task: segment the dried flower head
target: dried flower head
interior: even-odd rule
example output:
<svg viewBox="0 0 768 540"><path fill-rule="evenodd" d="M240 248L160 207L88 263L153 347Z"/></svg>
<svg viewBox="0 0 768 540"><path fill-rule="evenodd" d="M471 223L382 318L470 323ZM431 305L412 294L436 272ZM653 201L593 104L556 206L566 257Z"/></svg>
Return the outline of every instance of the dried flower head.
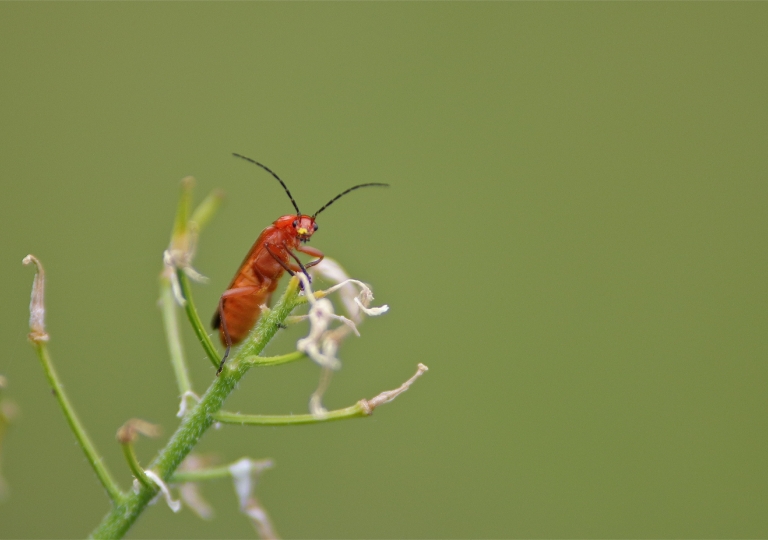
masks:
<svg viewBox="0 0 768 540"><path fill-rule="evenodd" d="M307 318L310 323L309 334L297 342L297 349L305 353L323 368L320 382L317 389L311 396L309 406L312 415L321 416L327 412L322 405L322 397L330 382L332 370L338 370L342 364L337 355L340 344L351 333L360 336L357 325L361 323L365 315L376 316L383 314L389 309L386 305L373 308L369 307L373 299L373 295L370 286L358 280L351 279L336 261L327 257L311 269L315 276L319 276L336 283L331 288L316 293L312 291L310 280L304 274L296 274L302 283L303 289L310 306ZM327 297L337 291L349 317L336 314L332 303ZM343 323L336 326L331 326L334 320Z"/></svg>
<svg viewBox="0 0 768 540"><path fill-rule="evenodd" d="M219 191L213 192L197 207L190 218L188 217L191 198L191 193L194 182L193 177L187 177L182 180L182 195L180 199L174 224L174 228L169 247L163 254L163 260L165 267L163 274L171 283L174 297L180 306L184 306L186 302L181 291L176 270L182 270L191 280L205 284L209 279L193 269L192 264L196 251L199 232L220 206L224 195Z"/></svg>
<svg viewBox="0 0 768 540"><path fill-rule="evenodd" d="M23 259L23 264L28 265L33 263L36 267L36 274L33 283L30 304L30 317L29 321L30 329L29 338L33 343L49 341L49 337L45 330L44 278L44 270L41 263L37 258L30 254Z"/></svg>

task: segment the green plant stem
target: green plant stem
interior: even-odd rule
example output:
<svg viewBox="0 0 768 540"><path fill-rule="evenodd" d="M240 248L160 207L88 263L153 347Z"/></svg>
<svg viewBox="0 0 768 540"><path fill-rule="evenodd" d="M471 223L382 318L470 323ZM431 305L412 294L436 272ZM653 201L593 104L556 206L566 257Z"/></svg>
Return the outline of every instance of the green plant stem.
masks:
<svg viewBox="0 0 768 540"><path fill-rule="evenodd" d="M127 462L136 479L146 488L152 488L154 484L146 475L138 462L132 443L122 443L123 452Z"/></svg>
<svg viewBox="0 0 768 540"><path fill-rule="evenodd" d="M251 415L221 411L217 412L212 415L216 421L228 424L253 425L270 425L274 426L285 425L291 425L312 424L368 416L369 414L360 401L356 404L349 407L326 412L325 414L316 416L311 414L293 415Z"/></svg>
<svg viewBox="0 0 768 540"><path fill-rule="evenodd" d="M243 359L242 362L255 367L263 367L280 365L300 360L306 358L306 354L300 351L296 351L283 355L270 357L252 356Z"/></svg>
<svg viewBox="0 0 768 540"><path fill-rule="evenodd" d="M205 432L213 424L214 419L211 415L219 410L225 400L252 365L242 359L259 354L276 333L285 319L295 307L298 293L298 281L292 278L280 301L270 312L260 319L255 329L244 344L233 355L232 361L226 364L220 376L216 378L198 403L183 420L181 424L164 448L160 452L149 468L165 481L171 478L177 467L197 443ZM125 534L157 492L159 488L142 486L138 492L130 493L113 508L91 534L92 538L120 538ZM192 299L185 290L188 302Z"/></svg>
<svg viewBox="0 0 768 540"><path fill-rule="evenodd" d="M34 341L33 344L40 360L47 379L70 427L74 434L86 457L106 491L115 508L123 503L125 497L104 464L76 414L74 409L66 395L50 358L47 345L44 341Z"/></svg>
<svg viewBox="0 0 768 540"><path fill-rule="evenodd" d="M177 483L194 482L219 479L223 478L232 477L232 473L231 468L233 464L216 467L212 467L198 470L180 471L175 472L170 479L170 483Z"/></svg>
<svg viewBox="0 0 768 540"><path fill-rule="evenodd" d="M188 277L182 269L177 269L177 275L185 301L185 309L189 320L197 337L215 369L219 369L220 358L201 321L198 314L193 301Z"/></svg>
<svg viewBox="0 0 768 540"><path fill-rule="evenodd" d="M183 396L187 392L192 392L192 386L187 367L181 342L175 302L172 291L170 280L165 274L160 279L160 298L161 308L171 363L173 368L179 391L179 395Z"/></svg>
<svg viewBox="0 0 768 540"><path fill-rule="evenodd" d="M229 465L226 466L216 467L192 471L178 471L173 474L169 481L171 483L176 483L193 482L216 479L228 477L232 476Z"/></svg>

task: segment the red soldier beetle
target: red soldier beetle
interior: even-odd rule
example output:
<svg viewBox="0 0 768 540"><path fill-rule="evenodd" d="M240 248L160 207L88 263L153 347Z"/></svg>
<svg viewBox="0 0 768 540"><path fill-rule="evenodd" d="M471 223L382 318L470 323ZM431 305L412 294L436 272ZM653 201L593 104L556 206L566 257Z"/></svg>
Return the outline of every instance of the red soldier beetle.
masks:
<svg viewBox="0 0 768 540"><path fill-rule="evenodd" d="M332 199L311 216L302 214L285 183L271 169L252 159L235 153L234 156L248 161L260 167L269 173L281 184L297 213L282 216L262 231L242 263L227 289L220 297L218 308L212 320L212 328L218 329L221 342L226 348L216 375L220 373L233 345L243 341L260 316L263 305L268 305L280 279L286 270L292 276L299 271L307 275L307 269L319 263L325 257L321 251L305 245L318 229L316 216L341 197L356 189L371 186L389 186L383 183L367 183L354 186L344 191ZM309 255L316 258L304 265L293 251Z"/></svg>

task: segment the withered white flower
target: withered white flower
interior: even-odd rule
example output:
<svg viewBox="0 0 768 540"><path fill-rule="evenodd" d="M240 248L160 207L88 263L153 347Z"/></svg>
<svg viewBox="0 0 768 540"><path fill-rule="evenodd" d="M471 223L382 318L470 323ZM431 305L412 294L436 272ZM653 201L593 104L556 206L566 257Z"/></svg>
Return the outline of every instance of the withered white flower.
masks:
<svg viewBox="0 0 768 540"><path fill-rule="evenodd" d="M310 327L309 335L305 338L300 339L297 343L297 349L306 354L321 366L333 369L339 369L341 365L340 361L334 356L338 347L327 339L330 324L334 319L339 320L349 325L358 336L359 334L353 322L345 317L334 314L332 302L324 298L312 301L308 316ZM310 290L307 297L312 298ZM302 276L307 282L306 277Z"/></svg>
<svg viewBox="0 0 768 540"><path fill-rule="evenodd" d="M189 222L185 233L174 237L168 249L164 251L163 258L166 276L170 279L173 293L176 300L179 305L184 306L186 302L182 293L176 270L181 269L191 280L201 283L206 283L209 279L197 271L191 266L196 252L198 232L198 228L194 222Z"/></svg>
<svg viewBox="0 0 768 540"><path fill-rule="evenodd" d="M145 470L144 473L149 478L160 488L160 492L163 496L170 509L175 513L179 512L181 508L181 502L172 498L170 491L167 485L158 474L151 470Z"/></svg>
<svg viewBox="0 0 768 540"><path fill-rule="evenodd" d="M341 341L351 333L360 334L356 326L363 321L363 315L376 316L384 313L389 309L386 305L374 308L369 307L373 297L372 291L368 285L358 280L351 279L337 262L327 257L311 269L314 276L320 276L337 283L321 293L323 297L318 299L312 291L309 279L302 274L296 274L302 283L304 291L310 305L310 309L307 317L310 323L309 335L297 342L297 349L305 353L317 363L324 368L318 388L311 396L309 406L311 414L321 416L327 412L322 405L322 397L330 382L331 372L340 368L341 363L337 356ZM350 318L335 314L332 303L326 297L337 290ZM344 324L331 329L333 320L339 321ZM355 287L360 289L359 295Z"/></svg>
<svg viewBox="0 0 768 540"><path fill-rule="evenodd" d="M230 466L229 471L232 476L235 490L238 497L241 512L250 518L261 538L278 538L267 513L253 493L259 476L265 470L273 466L272 460L265 460L255 461L244 457Z"/></svg>
<svg viewBox="0 0 768 540"><path fill-rule="evenodd" d="M373 299L373 295L370 286L358 280L350 278L338 262L327 257L309 271L314 275L318 275L337 284L324 291L325 296L337 291L350 318L357 323L363 322L360 311L370 316L377 316L389 310L387 305L375 308L368 307ZM356 295L354 285L360 286L360 293Z"/></svg>
<svg viewBox="0 0 768 540"><path fill-rule="evenodd" d="M192 267L191 263L194 256L194 241L192 241L192 247L187 250L172 247L164 251L163 256L163 260L165 267L164 274L170 281L174 297L178 305L183 306L186 304L176 272L177 269L181 269L191 280L201 283L208 283L208 278L198 272Z"/></svg>
<svg viewBox="0 0 768 540"><path fill-rule="evenodd" d="M44 291L44 270L40 261L30 253L22 261L24 265L34 264L36 268L36 272L32 288L30 304L30 317L29 322L30 330L29 339L35 342L44 342L49 340L49 337L45 330L45 314Z"/></svg>

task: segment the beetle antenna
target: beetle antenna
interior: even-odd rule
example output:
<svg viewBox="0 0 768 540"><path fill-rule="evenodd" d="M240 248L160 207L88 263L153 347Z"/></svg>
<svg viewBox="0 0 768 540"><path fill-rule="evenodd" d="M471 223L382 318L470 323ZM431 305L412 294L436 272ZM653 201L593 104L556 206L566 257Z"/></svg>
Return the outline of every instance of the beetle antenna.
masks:
<svg viewBox="0 0 768 540"><path fill-rule="evenodd" d="M335 197L323 206L313 215L313 219L320 213L337 200L348 193L359 188L370 186L379 186L388 187L390 184L382 183L367 183L363 184L357 185L346 190Z"/></svg>
<svg viewBox="0 0 768 540"><path fill-rule="evenodd" d="M302 215L297 205L285 183L280 179L278 175L266 166L252 159L242 155L233 152L233 156L243 159L252 163L260 167L270 173L274 178L278 180L284 189L291 201L293 205L297 212L297 215Z"/></svg>

